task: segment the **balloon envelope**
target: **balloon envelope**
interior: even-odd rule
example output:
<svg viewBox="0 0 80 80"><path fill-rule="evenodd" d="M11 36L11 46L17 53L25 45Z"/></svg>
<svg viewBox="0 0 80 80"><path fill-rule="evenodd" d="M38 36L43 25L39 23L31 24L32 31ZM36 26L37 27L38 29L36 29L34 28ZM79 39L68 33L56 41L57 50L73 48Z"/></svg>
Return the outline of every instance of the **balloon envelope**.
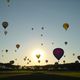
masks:
<svg viewBox="0 0 80 80"><path fill-rule="evenodd" d="M52 46L54 43L55 42L52 42Z"/></svg>
<svg viewBox="0 0 80 80"><path fill-rule="evenodd" d="M80 56L78 56L77 57L80 61Z"/></svg>
<svg viewBox="0 0 80 80"><path fill-rule="evenodd" d="M41 38L43 35L44 34L41 34Z"/></svg>
<svg viewBox="0 0 80 80"><path fill-rule="evenodd" d="M31 60L28 61L31 62Z"/></svg>
<svg viewBox="0 0 80 80"><path fill-rule="evenodd" d="M41 27L42 30L44 30L44 27Z"/></svg>
<svg viewBox="0 0 80 80"><path fill-rule="evenodd" d="M4 57L4 55L1 56Z"/></svg>
<svg viewBox="0 0 80 80"><path fill-rule="evenodd" d="M26 58L24 58L24 61L26 61Z"/></svg>
<svg viewBox="0 0 80 80"><path fill-rule="evenodd" d="M65 60L63 60L64 65L65 64Z"/></svg>
<svg viewBox="0 0 80 80"><path fill-rule="evenodd" d="M64 57L66 57L65 54Z"/></svg>
<svg viewBox="0 0 80 80"><path fill-rule="evenodd" d="M29 62L26 63L29 64Z"/></svg>
<svg viewBox="0 0 80 80"><path fill-rule="evenodd" d="M10 6L10 4L9 6L10 0L6 0L8 4L8 8Z"/></svg>
<svg viewBox="0 0 80 80"><path fill-rule="evenodd" d="M4 33L6 36L8 32L6 31L4 31Z"/></svg>
<svg viewBox="0 0 80 80"><path fill-rule="evenodd" d="M7 0L8 4L10 1L11 0Z"/></svg>
<svg viewBox="0 0 80 80"><path fill-rule="evenodd" d="M41 43L41 46L43 46L43 43Z"/></svg>
<svg viewBox="0 0 80 80"><path fill-rule="evenodd" d="M17 50L13 50L16 52L17 52Z"/></svg>
<svg viewBox="0 0 80 80"><path fill-rule="evenodd" d="M16 44L16 45L17 50L20 46L19 44Z"/></svg>
<svg viewBox="0 0 80 80"><path fill-rule="evenodd" d="M68 43L67 41L64 42L66 46Z"/></svg>
<svg viewBox="0 0 80 80"><path fill-rule="evenodd" d="M64 23L63 26L63 27L66 31L69 27L69 24L68 23Z"/></svg>
<svg viewBox="0 0 80 80"><path fill-rule="evenodd" d="M40 57L40 54L36 54L36 56L39 60Z"/></svg>
<svg viewBox="0 0 80 80"><path fill-rule="evenodd" d="M53 50L53 54L59 61L60 59L63 55L64 54L64 50L61 48L56 48Z"/></svg>
<svg viewBox="0 0 80 80"><path fill-rule="evenodd" d="M29 61L29 57L27 60Z"/></svg>
<svg viewBox="0 0 80 80"><path fill-rule="evenodd" d="M73 56L75 56L75 53L73 53Z"/></svg>
<svg viewBox="0 0 80 80"><path fill-rule="evenodd" d="M2 21L2 25L5 30L8 26L8 22L4 21L3 23Z"/></svg>
<svg viewBox="0 0 80 80"><path fill-rule="evenodd" d="M38 64L39 63L42 61L38 60Z"/></svg>
<svg viewBox="0 0 80 80"><path fill-rule="evenodd" d="M74 62L77 64L80 62L77 60Z"/></svg>
<svg viewBox="0 0 80 80"><path fill-rule="evenodd" d="M17 61L17 57L15 60Z"/></svg>
<svg viewBox="0 0 80 80"><path fill-rule="evenodd" d="M6 53L8 52L7 48L6 51L5 49Z"/></svg>
<svg viewBox="0 0 80 80"><path fill-rule="evenodd" d="M48 63L48 60L45 60L46 63Z"/></svg>
<svg viewBox="0 0 80 80"><path fill-rule="evenodd" d="M31 29L34 30L34 28Z"/></svg>

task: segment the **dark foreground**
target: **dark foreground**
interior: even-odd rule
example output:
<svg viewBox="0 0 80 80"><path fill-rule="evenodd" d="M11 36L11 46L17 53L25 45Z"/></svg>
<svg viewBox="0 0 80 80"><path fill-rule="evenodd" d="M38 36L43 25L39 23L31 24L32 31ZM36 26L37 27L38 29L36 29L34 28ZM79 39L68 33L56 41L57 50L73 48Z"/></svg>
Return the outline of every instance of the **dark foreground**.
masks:
<svg viewBox="0 0 80 80"><path fill-rule="evenodd" d="M25 75L27 74L21 75L11 76L4 78L0 78L0 80L80 80L80 78L74 77L70 77L64 76L54 75L41 73L31 73L33 74Z"/></svg>

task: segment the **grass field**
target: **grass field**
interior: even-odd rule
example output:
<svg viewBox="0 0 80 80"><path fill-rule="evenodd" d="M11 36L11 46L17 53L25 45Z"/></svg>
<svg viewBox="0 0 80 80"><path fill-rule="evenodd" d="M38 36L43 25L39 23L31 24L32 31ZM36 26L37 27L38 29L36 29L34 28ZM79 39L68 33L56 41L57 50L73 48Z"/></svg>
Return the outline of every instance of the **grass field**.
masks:
<svg viewBox="0 0 80 80"><path fill-rule="evenodd" d="M31 71L10 71L4 72L6 71L1 71L0 74L0 80L23 80L21 79L26 80L43 80L41 79L46 80L52 80L50 79L57 80L65 80L63 79L67 80L71 79L69 80L80 80L80 72L68 72L62 71L64 72L60 71L62 72L58 71L60 72L52 72L48 71L50 72L46 71L33 71L35 72Z"/></svg>
<svg viewBox="0 0 80 80"><path fill-rule="evenodd" d="M65 76L76 77L80 77L80 72L67 72L63 71L65 72L47 72L44 74L52 74Z"/></svg>
<svg viewBox="0 0 80 80"><path fill-rule="evenodd" d="M29 75L32 73L33 73L33 71L0 71L0 78L13 76L22 75L26 75L24 74Z"/></svg>

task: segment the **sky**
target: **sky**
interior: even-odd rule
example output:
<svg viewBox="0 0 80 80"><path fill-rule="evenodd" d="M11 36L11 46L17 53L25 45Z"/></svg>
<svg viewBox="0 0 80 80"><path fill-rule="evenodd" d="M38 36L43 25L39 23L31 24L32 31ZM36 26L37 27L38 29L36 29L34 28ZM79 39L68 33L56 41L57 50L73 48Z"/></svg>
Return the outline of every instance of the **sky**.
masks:
<svg viewBox="0 0 80 80"><path fill-rule="evenodd" d="M15 60L15 64L30 66L31 65L38 65L53 64L58 61L54 55L53 54L53 50L56 48L61 48L64 50L64 54L61 58L59 62L59 63L63 63L63 60L65 60L67 64L68 63L75 62L77 59L78 61L77 56L80 55L80 35L79 37L80 31L80 0L10 0L10 2L7 2L7 0L0 0L0 62L6 63L10 61L11 60ZM6 36L4 33L5 29L3 28L2 23L2 22L7 21L9 25L8 26L6 30L8 32ZM36 50L39 50L41 55L40 59L38 59L42 62L38 63L38 60L35 54ZM63 27L64 22L69 24L69 27L66 31ZM31 60L31 64L27 64L28 60L24 61L25 56ZM19 49L16 48L16 44L20 44L20 45ZM64 43L66 40L68 43L66 46ZM45 60L48 60L48 63L45 63ZM8 49L8 51L6 54L5 50ZM44 27L44 29L43 30L40 28ZM74 52L75 56L73 56L73 54ZM43 36L40 35L43 34ZM14 59L18 58L17 59L17 60ZM42 43L43 45L40 44ZM63 56L65 55L66 57ZM33 31L32 29L33 27ZM16 49L16 53L15 51Z"/></svg>

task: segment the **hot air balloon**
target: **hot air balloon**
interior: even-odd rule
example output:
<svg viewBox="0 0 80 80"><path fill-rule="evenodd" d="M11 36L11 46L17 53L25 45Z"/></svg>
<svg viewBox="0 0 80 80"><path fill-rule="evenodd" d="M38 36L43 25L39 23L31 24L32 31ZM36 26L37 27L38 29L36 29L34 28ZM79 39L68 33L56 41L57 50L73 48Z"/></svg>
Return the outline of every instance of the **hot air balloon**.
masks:
<svg viewBox="0 0 80 80"><path fill-rule="evenodd" d="M6 31L4 31L4 33L6 36L8 32Z"/></svg>
<svg viewBox="0 0 80 80"><path fill-rule="evenodd" d="M24 57L27 58L27 56Z"/></svg>
<svg viewBox="0 0 80 80"><path fill-rule="evenodd" d="M29 62L26 63L29 64Z"/></svg>
<svg viewBox="0 0 80 80"><path fill-rule="evenodd" d="M40 63L40 60L38 60L38 63Z"/></svg>
<svg viewBox="0 0 80 80"><path fill-rule="evenodd" d="M4 55L1 56L4 57Z"/></svg>
<svg viewBox="0 0 80 80"><path fill-rule="evenodd" d="M10 1L11 0L7 0L8 4Z"/></svg>
<svg viewBox="0 0 80 80"><path fill-rule="evenodd" d="M7 53L8 51L6 48L5 52Z"/></svg>
<svg viewBox="0 0 80 80"><path fill-rule="evenodd" d="M63 27L66 31L69 27L69 24L68 23L64 23L63 26Z"/></svg>
<svg viewBox="0 0 80 80"><path fill-rule="evenodd" d="M17 61L17 57L15 60Z"/></svg>
<svg viewBox="0 0 80 80"><path fill-rule="evenodd" d="M54 43L55 42L52 42L52 46Z"/></svg>
<svg viewBox="0 0 80 80"><path fill-rule="evenodd" d="M29 61L29 57L27 60Z"/></svg>
<svg viewBox="0 0 80 80"><path fill-rule="evenodd" d="M8 4L8 7L10 7L10 0L6 0Z"/></svg>
<svg viewBox="0 0 80 80"><path fill-rule="evenodd" d="M25 56L24 61L26 61L27 57L26 58Z"/></svg>
<svg viewBox="0 0 80 80"><path fill-rule="evenodd" d="M60 59L63 55L64 54L64 50L61 48L56 48L53 50L53 54L59 61Z"/></svg>
<svg viewBox="0 0 80 80"><path fill-rule="evenodd" d="M34 30L34 28L31 29Z"/></svg>
<svg viewBox="0 0 80 80"><path fill-rule="evenodd" d="M16 44L16 48L19 49L20 45L18 44Z"/></svg>
<svg viewBox="0 0 80 80"><path fill-rule="evenodd" d="M80 61L80 56L78 56L77 57Z"/></svg>
<svg viewBox="0 0 80 80"><path fill-rule="evenodd" d="M36 56L39 60L40 57L40 54L36 54Z"/></svg>
<svg viewBox="0 0 80 80"><path fill-rule="evenodd" d="M46 63L48 63L48 60L45 60Z"/></svg>
<svg viewBox="0 0 80 80"><path fill-rule="evenodd" d="M2 52L4 51L3 49Z"/></svg>
<svg viewBox="0 0 80 80"><path fill-rule="evenodd" d="M26 58L24 58L24 61L26 61Z"/></svg>
<svg viewBox="0 0 80 80"><path fill-rule="evenodd" d="M63 60L64 65L65 64L65 60Z"/></svg>
<svg viewBox="0 0 80 80"><path fill-rule="evenodd" d="M75 64L79 64L79 61L77 60L76 59Z"/></svg>
<svg viewBox="0 0 80 80"><path fill-rule="evenodd" d="M4 32L5 36L8 32L7 33L6 28L8 27L8 23L9 22L6 21L2 22L2 25L5 30Z"/></svg>
<svg viewBox="0 0 80 80"><path fill-rule="evenodd" d="M75 56L75 53L73 53L73 56Z"/></svg>
<svg viewBox="0 0 80 80"><path fill-rule="evenodd" d="M31 62L31 60L28 61Z"/></svg>
<svg viewBox="0 0 80 80"><path fill-rule="evenodd" d="M44 30L44 27L41 27L42 30Z"/></svg>
<svg viewBox="0 0 80 80"><path fill-rule="evenodd" d="M2 21L2 25L5 30L8 26L8 22L4 21L3 23Z"/></svg>
<svg viewBox="0 0 80 80"><path fill-rule="evenodd" d="M65 54L64 57L66 57Z"/></svg>
<svg viewBox="0 0 80 80"><path fill-rule="evenodd" d="M17 52L17 50L14 51Z"/></svg>
<svg viewBox="0 0 80 80"><path fill-rule="evenodd" d="M43 35L44 34L41 34L41 38Z"/></svg>
<svg viewBox="0 0 80 80"><path fill-rule="evenodd" d="M41 43L41 46L43 46L43 43Z"/></svg>
<svg viewBox="0 0 80 80"><path fill-rule="evenodd" d="M64 42L66 46L68 43L67 41Z"/></svg>

